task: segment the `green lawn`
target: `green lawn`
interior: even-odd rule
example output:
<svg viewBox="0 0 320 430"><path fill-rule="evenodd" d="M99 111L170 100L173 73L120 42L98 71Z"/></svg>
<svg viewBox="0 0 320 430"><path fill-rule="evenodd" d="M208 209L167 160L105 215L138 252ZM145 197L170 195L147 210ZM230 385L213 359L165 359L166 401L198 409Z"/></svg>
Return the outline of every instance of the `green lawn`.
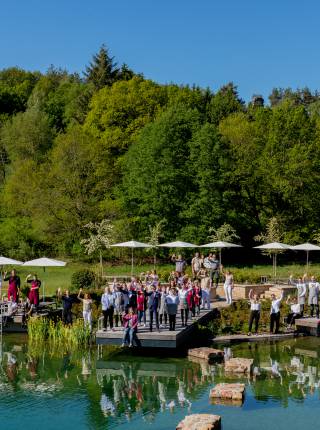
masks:
<svg viewBox="0 0 320 430"><path fill-rule="evenodd" d="M39 278L44 281L46 294L53 295L58 288L65 289L71 287L71 278L73 273L79 269L88 268L97 271L98 269L97 265L90 265L86 263L68 263L66 267L48 268L44 271L41 267L36 270L31 270L34 268L20 267L16 267L21 280L22 286L28 273L37 273ZM272 277L272 265L259 266L249 267L229 267L234 274L235 282L260 282L260 276L267 276ZM302 265L293 264L289 265L278 266L277 276L283 279L287 279L292 273L294 277L302 276L307 269ZM122 276L130 276L131 270L131 265L126 265L112 266L104 265L104 274L111 277ZM166 279L170 271L175 267L170 264L166 264L157 266L158 272L162 278ZM134 272L137 276L142 272L153 269L153 265L142 265L134 267ZM315 264L310 267L309 274L313 274L320 279L320 264ZM8 283L5 283L4 290L6 289ZM190 266L187 271L190 273Z"/></svg>

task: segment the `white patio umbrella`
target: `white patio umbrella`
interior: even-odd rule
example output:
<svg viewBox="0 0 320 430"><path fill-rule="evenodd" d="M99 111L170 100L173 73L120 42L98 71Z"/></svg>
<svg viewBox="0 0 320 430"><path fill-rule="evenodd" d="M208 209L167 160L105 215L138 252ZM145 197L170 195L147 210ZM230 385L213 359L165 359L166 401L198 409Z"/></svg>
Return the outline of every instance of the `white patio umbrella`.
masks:
<svg viewBox="0 0 320 430"><path fill-rule="evenodd" d="M3 282L2 272L3 266L10 265L22 265L23 263L23 262L9 258L2 256L0 256L0 265L1 269L0 274L0 300L2 297L2 280Z"/></svg>
<svg viewBox="0 0 320 430"><path fill-rule="evenodd" d="M45 257L40 258L28 261L24 263L23 262L23 266L38 267L42 267L45 273L45 268L48 267L64 267L66 264L66 262ZM44 303L45 295L45 283L44 280L42 284L43 297L43 301Z"/></svg>
<svg viewBox="0 0 320 430"><path fill-rule="evenodd" d="M306 252L306 264L308 270L309 262L309 252L312 251L320 251L320 246L315 245L310 243L305 243L297 245L291 247L292 250L301 250Z"/></svg>
<svg viewBox="0 0 320 430"><path fill-rule="evenodd" d="M270 243L254 247L254 248L264 250L269 250L272 252L273 260L273 272L274 278L276 278L277 270L277 251L284 251L292 248L290 245L282 243L277 242L274 242Z"/></svg>
<svg viewBox="0 0 320 430"><path fill-rule="evenodd" d="M157 245L159 246L157 247L175 248L195 248L199 246L191 243L180 241L173 241L175 242L170 242Z"/></svg>
<svg viewBox="0 0 320 430"><path fill-rule="evenodd" d="M243 246L241 245L235 244L223 241L217 241L215 242L214 242L206 244L200 246L200 248L211 248L218 249L219 251L219 259L221 265L222 257L222 249L225 248L238 248Z"/></svg>
<svg viewBox="0 0 320 430"><path fill-rule="evenodd" d="M152 248L152 245L132 240L131 241L119 243L111 245L111 247L122 247L131 248L131 275L133 275L134 259L134 249L137 248Z"/></svg>

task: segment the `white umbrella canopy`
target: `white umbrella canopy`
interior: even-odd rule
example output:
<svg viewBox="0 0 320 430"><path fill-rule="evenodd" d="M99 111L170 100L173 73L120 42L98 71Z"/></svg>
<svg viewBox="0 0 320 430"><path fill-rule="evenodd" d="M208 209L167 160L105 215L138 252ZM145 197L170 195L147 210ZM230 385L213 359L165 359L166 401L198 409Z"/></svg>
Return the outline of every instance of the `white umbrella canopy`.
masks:
<svg viewBox="0 0 320 430"><path fill-rule="evenodd" d="M45 270L46 267L64 267L66 264L66 262L59 260L51 259L46 257L42 257L37 259L27 261L23 263L23 266L37 267L41 267ZM44 303L45 295L45 284L43 281L42 285L43 289L43 301Z"/></svg>
<svg viewBox="0 0 320 430"><path fill-rule="evenodd" d="M153 246L150 244L148 244L132 240L131 241L119 243L111 245L113 247L120 247L137 248L150 248Z"/></svg>
<svg viewBox="0 0 320 430"><path fill-rule="evenodd" d="M215 241L217 242L212 242L207 244L201 245L200 248L214 248L219 249L219 259L221 265L222 257L222 249L225 248L235 248L242 247L242 245L234 244L229 242L221 241Z"/></svg>
<svg viewBox="0 0 320 430"><path fill-rule="evenodd" d="M132 252L131 253L131 275L133 275L134 260L133 251L136 248L150 248L154 247L150 244L147 244L145 243L132 240L130 241L124 242L111 245L111 247L124 247L131 248Z"/></svg>
<svg viewBox="0 0 320 430"><path fill-rule="evenodd" d="M23 262L23 266L41 267L45 268L46 267L64 267L66 264L66 262L58 260L52 259L46 257L42 257L40 258L28 261L24 263Z"/></svg>
<svg viewBox="0 0 320 430"><path fill-rule="evenodd" d="M274 278L276 278L277 270L277 256L276 251L292 249L292 246L283 243L277 242L272 242L267 244L261 245L255 247L253 248L264 250L269 250L272 252L273 260L273 272Z"/></svg>
<svg viewBox="0 0 320 430"><path fill-rule="evenodd" d="M292 250L301 250L306 252L306 264L308 270L309 262L309 252L312 251L320 251L320 246L315 245L307 242L308 243L305 243L297 245L291 247Z"/></svg>
<svg viewBox="0 0 320 430"><path fill-rule="evenodd" d="M9 265L22 265L23 263L23 262L9 258L2 256L0 256L0 266Z"/></svg>
<svg viewBox="0 0 320 430"><path fill-rule="evenodd" d="M158 247L175 248L195 248L199 246L191 243L180 241L173 241L175 242L170 242L162 244L159 244Z"/></svg>

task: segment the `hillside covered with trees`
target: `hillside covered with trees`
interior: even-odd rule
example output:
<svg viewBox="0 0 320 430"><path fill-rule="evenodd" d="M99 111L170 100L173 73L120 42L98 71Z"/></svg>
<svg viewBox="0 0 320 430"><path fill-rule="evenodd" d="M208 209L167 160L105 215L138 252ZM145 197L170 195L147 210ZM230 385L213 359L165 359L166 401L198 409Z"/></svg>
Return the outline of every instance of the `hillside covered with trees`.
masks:
<svg viewBox="0 0 320 430"><path fill-rule="evenodd" d="M286 233L283 239L288 242L310 240L320 229L320 95L307 90L274 89L267 103L257 94L248 105L240 99L235 85L230 82L215 92L208 89L170 84L160 85L131 70L127 65L118 66L104 45L81 76L51 67L45 74L27 71L14 67L0 71L0 246L2 252L20 259L43 253L80 257L85 251L79 242L88 234L85 224L108 219L114 224L115 240L147 240L150 227L162 221L165 240L179 239L198 243L207 241L209 230L227 223L233 226L244 245L252 245L254 237L263 231L271 218L275 217Z"/></svg>

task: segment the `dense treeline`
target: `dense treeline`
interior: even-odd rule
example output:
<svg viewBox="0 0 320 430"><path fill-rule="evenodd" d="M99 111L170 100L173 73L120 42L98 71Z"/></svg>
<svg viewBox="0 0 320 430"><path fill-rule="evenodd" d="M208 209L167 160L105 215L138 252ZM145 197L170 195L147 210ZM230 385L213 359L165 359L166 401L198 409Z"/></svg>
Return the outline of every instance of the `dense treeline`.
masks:
<svg viewBox="0 0 320 430"><path fill-rule="evenodd" d="M270 96L270 104L266 106L261 96L254 96L248 106L239 98L236 87L230 82L215 93L207 89L173 85L160 85L135 73L125 64L119 67L104 46L81 76L51 67L45 74L13 68L0 71L0 245L3 252L22 258L44 252L80 256L84 251L79 242L87 234L84 226L89 222L110 219L115 225L116 240L126 240L132 237L146 241L150 227L163 220L165 239L179 239L200 242L206 242L210 227L217 227L226 222L233 226L244 244L252 244L253 237L263 230L271 217L277 217L286 233L284 240L293 242L309 239L320 229L320 192L319 187L320 163L320 95L307 90L275 89Z"/></svg>

